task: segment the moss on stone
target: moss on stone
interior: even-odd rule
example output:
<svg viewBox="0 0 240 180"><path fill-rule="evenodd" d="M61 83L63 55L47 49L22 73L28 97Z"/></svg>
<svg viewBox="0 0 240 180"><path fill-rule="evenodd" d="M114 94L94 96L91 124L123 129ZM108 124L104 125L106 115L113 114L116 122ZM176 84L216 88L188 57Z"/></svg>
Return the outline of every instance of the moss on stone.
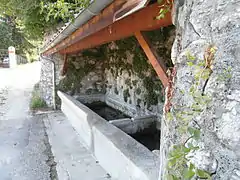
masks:
<svg viewBox="0 0 240 180"><path fill-rule="evenodd" d="M125 80L125 84L130 87L132 84L131 79L129 78Z"/></svg>
<svg viewBox="0 0 240 180"><path fill-rule="evenodd" d="M135 92L137 95L140 95L142 91L141 88L137 88Z"/></svg>
<svg viewBox="0 0 240 180"><path fill-rule="evenodd" d="M123 92L124 101L128 102L130 95L130 89L134 90L134 86L137 86L139 80L142 85L143 82L143 87L135 89L135 93L139 95L143 93L143 89L146 89L144 96L145 105L149 106L158 104L158 98L162 101L164 96L158 92L162 92L162 86L160 81L156 81L157 75L151 64L149 63L147 58L145 54L135 37L131 37L117 41L115 41L116 47L112 46L110 48L109 44L103 45L97 48L83 51L82 55L86 64L78 69L74 68L74 65L70 61L66 78L60 81L60 89L64 89L65 92L70 90L73 94L81 88L80 84L83 77L96 68L96 63L99 59L103 59L102 64L103 64L102 69L108 69L112 76L116 79L124 73L128 73L129 77L138 75L138 80L131 80L131 78L126 78L125 83L128 87ZM147 33L147 35L154 45L157 45L157 51L162 58L167 61L170 60L170 54L165 52L170 52L169 48L164 44L167 39L165 36L170 36L167 34L171 29L164 29ZM114 93L119 96L119 90L124 88L122 86L118 89L114 87ZM133 59L127 59L129 54L131 54ZM89 62L88 59L95 61L95 64ZM166 62L167 66L171 66L171 63ZM109 88L113 87L107 83ZM140 98L137 103L141 104L140 103Z"/></svg>
<svg viewBox="0 0 240 180"><path fill-rule="evenodd" d="M132 100L130 98L129 103L130 104L132 104Z"/></svg>
<svg viewBox="0 0 240 180"><path fill-rule="evenodd" d="M142 101L141 99L137 99L137 104L139 107Z"/></svg>
<svg viewBox="0 0 240 180"><path fill-rule="evenodd" d="M133 80L132 83L135 87L136 86L138 81L139 80Z"/></svg>
<svg viewBox="0 0 240 180"><path fill-rule="evenodd" d="M123 92L124 101L127 102L129 97L130 97L129 89L125 89Z"/></svg>
<svg viewBox="0 0 240 180"><path fill-rule="evenodd" d="M150 77L145 77L145 79L143 81L144 87L146 88L145 99L147 107L150 107L152 105L157 105L158 103L158 96L155 91L154 88L154 82L152 78Z"/></svg>
<svg viewBox="0 0 240 180"><path fill-rule="evenodd" d="M140 47L136 47L134 54L133 61L133 70L139 77L143 77L145 72L147 72L150 66L148 62L148 60L142 49Z"/></svg>
<svg viewBox="0 0 240 180"><path fill-rule="evenodd" d="M106 52L106 48L103 44L103 46L101 46L98 48L86 50L83 51L82 54L83 57L88 58L99 60L105 60L106 58L106 54L105 50Z"/></svg>
<svg viewBox="0 0 240 180"><path fill-rule="evenodd" d="M117 88L117 87L114 88L114 92L117 96L119 93L119 92Z"/></svg>
<svg viewBox="0 0 240 180"><path fill-rule="evenodd" d="M83 77L84 77L91 72L94 71L96 65L94 64L86 63L83 67L81 66L77 68L75 66L73 62L71 61L69 61L67 73L66 72L65 78L62 79L57 86L57 89L62 91L64 92L68 92L72 95L79 92L82 86L81 81Z"/></svg>

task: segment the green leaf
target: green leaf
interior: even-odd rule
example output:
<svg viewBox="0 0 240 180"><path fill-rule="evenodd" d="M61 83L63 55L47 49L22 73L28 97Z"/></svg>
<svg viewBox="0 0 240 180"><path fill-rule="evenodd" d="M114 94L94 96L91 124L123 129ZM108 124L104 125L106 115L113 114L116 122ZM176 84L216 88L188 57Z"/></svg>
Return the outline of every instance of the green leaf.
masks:
<svg viewBox="0 0 240 180"><path fill-rule="evenodd" d="M191 67L193 66L193 62L187 62L187 65Z"/></svg>
<svg viewBox="0 0 240 180"><path fill-rule="evenodd" d="M172 114L173 113L168 112L166 116L169 121L172 121L174 118Z"/></svg>
<svg viewBox="0 0 240 180"><path fill-rule="evenodd" d="M193 137L195 140L199 140L200 138L200 130L196 129L195 129Z"/></svg>
<svg viewBox="0 0 240 180"><path fill-rule="evenodd" d="M190 137L191 135L195 140L199 140L200 138L200 130L195 128L189 127L188 126L188 130L187 128L189 135L190 133Z"/></svg>
<svg viewBox="0 0 240 180"><path fill-rule="evenodd" d="M191 162L189 168L191 170L195 169L194 168L194 166Z"/></svg>
<svg viewBox="0 0 240 180"><path fill-rule="evenodd" d="M197 57L192 56L190 52L187 52L186 55L188 60L194 61L196 58Z"/></svg>
<svg viewBox="0 0 240 180"><path fill-rule="evenodd" d="M200 178L209 178L207 179L211 178L210 174L208 172L198 169L196 171L196 175Z"/></svg>
<svg viewBox="0 0 240 180"><path fill-rule="evenodd" d="M176 158L173 158L169 160L168 163L168 167L170 168L174 166L176 164L177 160Z"/></svg>
<svg viewBox="0 0 240 180"><path fill-rule="evenodd" d="M192 87L191 85L190 92L193 93L195 89L193 85Z"/></svg>
<svg viewBox="0 0 240 180"><path fill-rule="evenodd" d="M183 151L185 152L183 153L188 153L192 150L190 148L184 147Z"/></svg>
<svg viewBox="0 0 240 180"><path fill-rule="evenodd" d="M159 4L162 3L163 0L157 0L157 1Z"/></svg>
<svg viewBox="0 0 240 180"><path fill-rule="evenodd" d="M188 129L187 129L189 134L191 135L189 136L193 136L194 134L194 128L190 127L188 127Z"/></svg>
<svg viewBox="0 0 240 180"><path fill-rule="evenodd" d="M171 174L167 174L169 175L166 175L166 180L179 180L177 177Z"/></svg>
<svg viewBox="0 0 240 180"><path fill-rule="evenodd" d="M185 168L183 174L185 180L190 180L195 174L195 172L191 169Z"/></svg>

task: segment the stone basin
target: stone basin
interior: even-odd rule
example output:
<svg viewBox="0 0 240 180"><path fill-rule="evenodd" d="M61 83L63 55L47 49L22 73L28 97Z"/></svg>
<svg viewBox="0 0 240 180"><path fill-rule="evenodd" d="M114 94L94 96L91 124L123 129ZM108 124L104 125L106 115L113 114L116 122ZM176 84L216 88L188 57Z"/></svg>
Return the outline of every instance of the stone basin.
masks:
<svg viewBox="0 0 240 180"><path fill-rule="evenodd" d="M61 99L62 104L61 107L62 110L69 120L73 127L77 132L87 148L90 150L99 162L102 167L114 178L121 180L158 180L159 157L143 145L124 132L132 131L133 134L139 132L140 127L144 128L153 121L153 117L146 117L150 120L145 121L141 118L131 118L119 119L108 121L103 118L83 104L74 98L66 94L59 91L58 94ZM130 121L136 121L133 123L125 123ZM135 128L130 128L131 125Z"/></svg>

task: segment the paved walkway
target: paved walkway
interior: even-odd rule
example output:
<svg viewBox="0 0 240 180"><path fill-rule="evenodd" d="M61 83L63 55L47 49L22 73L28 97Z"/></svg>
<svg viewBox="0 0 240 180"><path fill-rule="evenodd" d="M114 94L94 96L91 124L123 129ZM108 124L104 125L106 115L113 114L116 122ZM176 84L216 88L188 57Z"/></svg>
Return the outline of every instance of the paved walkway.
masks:
<svg viewBox="0 0 240 180"><path fill-rule="evenodd" d="M60 112L56 113L53 113L45 115L42 115L46 128L50 143L52 147L52 151L55 158L54 160L57 164L56 169L60 180L107 180L111 179L110 175L105 172L92 155L83 145L80 141L78 136L76 132L72 127L69 122L64 115Z"/></svg>
<svg viewBox="0 0 240 180"><path fill-rule="evenodd" d="M36 117L32 117L29 112L29 103L31 96L31 92L35 83L39 82L40 64L37 63L20 66L15 69L0 69L0 180L50 180L51 162L49 158L51 153L51 151L48 145L48 140L44 128L43 122Z"/></svg>
<svg viewBox="0 0 240 180"><path fill-rule="evenodd" d="M34 64L24 65L14 69L0 69L0 180L86 180L102 180L111 179L111 178L98 163L87 149L80 143L78 136L61 112L57 112L53 113L36 115L32 116L29 110L29 105L31 94L34 84L39 81L40 67L40 63L32 63Z"/></svg>

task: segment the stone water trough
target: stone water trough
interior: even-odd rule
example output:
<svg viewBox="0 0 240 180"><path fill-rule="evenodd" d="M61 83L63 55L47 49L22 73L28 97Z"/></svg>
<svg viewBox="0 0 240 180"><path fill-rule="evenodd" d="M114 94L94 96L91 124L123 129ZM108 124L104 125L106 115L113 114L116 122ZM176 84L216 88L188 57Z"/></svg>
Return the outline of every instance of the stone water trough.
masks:
<svg viewBox="0 0 240 180"><path fill-rule="evenodd" d="M58 94L62 101L61 109L67 117L85 145L93 154L99 162L102 167L114 178L121 180L158 180L159 156L151 151L159 148L159 133L156 129L156 120L154 116L137 117L133 118L109 106L104 95L87 98L85 97L78 97L77 99L59 91ZM154 139L158 142L158 143L154 143Z"/></svg>

